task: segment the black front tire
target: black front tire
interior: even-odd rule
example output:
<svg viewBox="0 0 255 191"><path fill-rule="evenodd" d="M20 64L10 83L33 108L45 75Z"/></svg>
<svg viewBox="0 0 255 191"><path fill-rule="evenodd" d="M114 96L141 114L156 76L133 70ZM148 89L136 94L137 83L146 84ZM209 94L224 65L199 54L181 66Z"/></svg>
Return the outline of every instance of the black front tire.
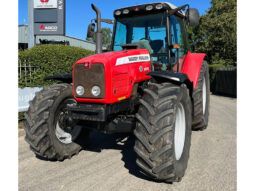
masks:
<svg viewBox="0 0 255 191"><path fill-rule="evenodd" d="M82 130L78 137L75 141L68 144L62 143L56 136L55 130L56 126L56 116L58 112L58 108L67 100L75 101L73 97L72 88L71 84L56 84L49 87L45 87L39 92L37 92L35 97L30 103L29 110L25 114L25 120L24 127L26 134L25 140L29 143L31 149L36 155L45 159L52 160L59 160L61 161L67 158L71 158L73 155L78 154L81 149L87 142L88 137L89 133L88 130Z"/></svg>
<svg viewBox="0 0 255 191"><path fill-rule="evenodd" d="M183 84L179 86L168 83L158 84L154 83L150 83L148 89L144 90L144 95L140 102L141 104L138 112L136 115L138 121L134 133L136 137L135 145L134 149L137 154L137 158L136 162L144 174L154 179L169 182L179 182L184 175L188 162L191 139L191 125L192 121L191 100L187 87ZM185 115L185 135L184 144L181 156L177 160L175 148L175 130L177 106L181 104L183 106Z"/></svg>

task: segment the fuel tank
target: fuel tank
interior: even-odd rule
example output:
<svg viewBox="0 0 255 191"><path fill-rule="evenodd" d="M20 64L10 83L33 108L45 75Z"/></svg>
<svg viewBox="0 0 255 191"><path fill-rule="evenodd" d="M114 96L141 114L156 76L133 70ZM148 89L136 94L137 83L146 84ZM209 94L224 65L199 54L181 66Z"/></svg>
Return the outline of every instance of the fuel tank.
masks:
<svg viewBox="0 0 255 191"><path fill-rule="evenodd" d="M73 67L73 95L77 102L100 103L111 104L129 98L131 94L134 84L150 79L151 77L145 74L150 73L151 69L150 55L148 49L137 49L133 50L124 50L120 51L108 52L90 56L82 59L76 62ZM75 91L78 86L82 87L84 89L84 93L80 95ZM100 94L96 95L92 92L92 88L97 86L97 94L98 92L98 86L100 89Z"/></svg>

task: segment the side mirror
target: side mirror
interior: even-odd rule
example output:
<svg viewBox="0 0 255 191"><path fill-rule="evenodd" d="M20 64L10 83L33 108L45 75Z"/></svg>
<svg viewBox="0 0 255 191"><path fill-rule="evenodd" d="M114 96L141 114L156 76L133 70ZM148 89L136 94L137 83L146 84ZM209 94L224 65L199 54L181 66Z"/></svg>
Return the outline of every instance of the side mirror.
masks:
<svg viewBox="0 0 255 191"><path fill-rule="evenodd" d="M199 23L200 17L199 12L198 10L194 8L191 8L187 10L186 13L187 14L185 14L190 26L194 27L198 25Z"/></svg>
<svg viewBox="0 0 255 191"><path fill-rule="evenodd" d="M96 24L92 23L88 25L87 34L87 38L92 38L95 32L95 25Z"/></svg>

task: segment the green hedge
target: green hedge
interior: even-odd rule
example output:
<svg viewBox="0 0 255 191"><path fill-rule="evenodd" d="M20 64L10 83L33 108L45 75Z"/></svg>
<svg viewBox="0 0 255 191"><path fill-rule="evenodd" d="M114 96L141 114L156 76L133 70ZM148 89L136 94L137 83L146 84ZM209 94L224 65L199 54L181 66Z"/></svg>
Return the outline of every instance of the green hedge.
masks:
<svg viewBox="0 0 255 191"><path fill-rule="evenodd" d="M26 87L39 87L52 84L55 81L43 81L44 77L50 76L55 74L64 73L69 73L72 71L72 67L75 62L80 59L88 56L94 54L94 52L81 48L69 46L59 45L40 45L24 51L19 51L19 57L18 55L19 62L19 66L22 65L22 68L19 67L19 88ZM31 66L31 70L28 68L24 68L25 64L27 66ZM20 73L20 68L22 70Z"/></svg>

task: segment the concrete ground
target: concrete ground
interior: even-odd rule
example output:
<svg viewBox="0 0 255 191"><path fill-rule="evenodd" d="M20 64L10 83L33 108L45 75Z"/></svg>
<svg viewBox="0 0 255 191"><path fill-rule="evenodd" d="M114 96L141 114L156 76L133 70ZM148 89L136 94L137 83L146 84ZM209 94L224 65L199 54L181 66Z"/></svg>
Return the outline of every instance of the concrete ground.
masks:
<svg viewBox="0 0 255 191"><path fill-rule="evenodd" d="M155 182L148 179L139 172L135 162L135 154L133 150L134 140L134 136L120 135L105 135L94 131L90 136L92 142L87 150L83 150L76 156L63 162L51 162L38 159L30 150L28 145L24 140L24 131L20 129L19 142L19 190L23 191L32 190L30 191L45 190L49 191L68 190L95 191L99 190L110 191L120 191L133 190L138 191L142 190L149 191L215 191L227 191L236 190L236 105L236 99L225 97L211 95L211 100L209 126L205 131L193 131L189 163L186 173L181 182L172 184Z"/></svg>

